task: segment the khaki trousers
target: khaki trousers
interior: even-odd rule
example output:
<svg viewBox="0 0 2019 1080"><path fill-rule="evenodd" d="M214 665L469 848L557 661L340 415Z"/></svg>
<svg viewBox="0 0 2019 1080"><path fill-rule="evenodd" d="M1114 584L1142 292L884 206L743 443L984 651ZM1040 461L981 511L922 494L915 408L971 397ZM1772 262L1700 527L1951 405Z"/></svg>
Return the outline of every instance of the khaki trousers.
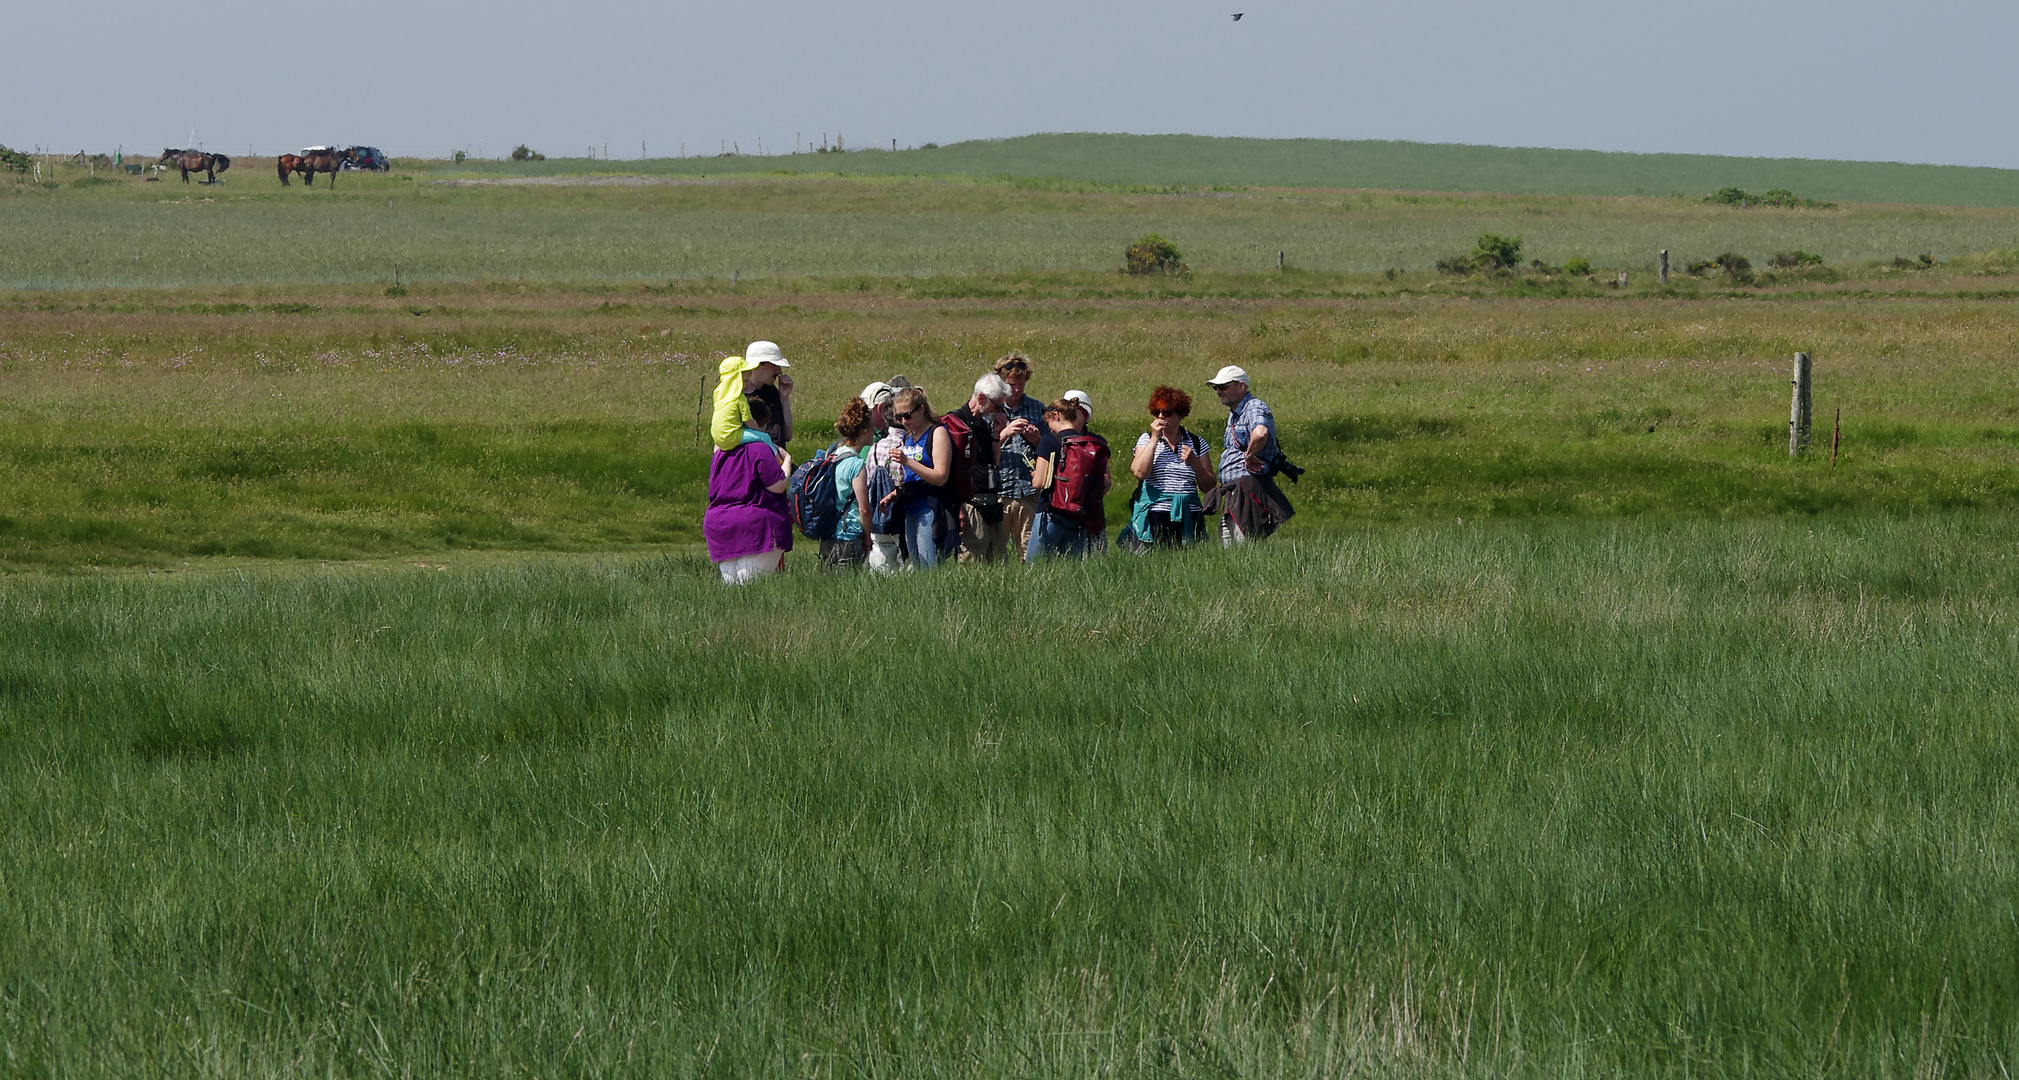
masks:
<svg viewBox="0 0 2019 1080"><path fill-rule="evenodd" d="M1040 493L1017 499L1004 499L1004 515L1002 526L1006 531L1005 539L1014 558L1020 558L1028 551L1031 531L1035 517L1044 505L1045 496Z"/></svg>
<svg viewBox="0 0 2019 1080"><path fill-rule="evenodd" d="M992 523L985 520L980 510L972 506L962 506L962 534L957 559L961 562L979 562L985 564L1003 561L1007 550L1006 542L1009 534L1007 512L1002 519Z"/></svg>

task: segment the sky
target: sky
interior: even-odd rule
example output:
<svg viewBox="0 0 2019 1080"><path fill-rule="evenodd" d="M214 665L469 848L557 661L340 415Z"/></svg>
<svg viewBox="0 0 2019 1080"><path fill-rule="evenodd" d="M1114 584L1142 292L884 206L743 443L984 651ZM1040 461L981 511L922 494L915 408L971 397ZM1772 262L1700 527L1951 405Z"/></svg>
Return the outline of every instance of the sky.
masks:
<svg viewBox="0 0 2019 1080"><path fill-rule="evenodd" d="M842 135L851 146L925 143L1073 131L1402 140L1609 150L1850 159L2019 167L2010 103L2019 100L2019 67L2006 55L2019 35L2019 4L1960 0L1667 0L1448 0L1323 3L1306 0L1042 0L981 4L894 0L754 0L710 4L632 0L343 0L339 2L96 0L34 5L18 0L5 15L9 79L0 96L0 143L23 149L151 151L192 142L230 154L273 154L313 143L374 144L396 156L503 155L522 142L551 156L710 154L725 145L776 154Z"/></svg>

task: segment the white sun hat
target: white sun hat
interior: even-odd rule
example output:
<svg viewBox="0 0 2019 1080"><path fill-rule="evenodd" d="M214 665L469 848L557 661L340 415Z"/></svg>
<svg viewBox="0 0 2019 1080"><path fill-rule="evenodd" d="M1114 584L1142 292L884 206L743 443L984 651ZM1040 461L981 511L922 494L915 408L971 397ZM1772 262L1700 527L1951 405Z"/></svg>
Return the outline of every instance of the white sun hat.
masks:
<svg viewBox="0 0 2019 1080"><path fill-rule="evenodd" d="M1249 375L1242 367L1232 365L1222 367L1213 379L1208 380L1209 384L1217 387L1236 382L1246 384L1250 383Z"/></svg>
<svg viewBox="0 0 2019 1080"><path fill-rule="evenodd" d="M746 348L744 356L748 364L752 367L762 363L770 363L782 368L791 367L790 363L783 356L780 347L775 343L764 340L752 341Z"/></svg>

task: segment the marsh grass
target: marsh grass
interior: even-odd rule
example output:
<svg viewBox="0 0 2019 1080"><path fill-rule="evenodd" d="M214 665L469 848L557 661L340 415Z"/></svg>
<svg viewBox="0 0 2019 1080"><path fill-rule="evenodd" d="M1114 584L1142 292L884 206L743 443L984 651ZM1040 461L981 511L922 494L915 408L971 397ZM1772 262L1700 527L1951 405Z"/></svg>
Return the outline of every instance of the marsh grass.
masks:
<svg viewBox="0 0 2019 1080"><path fill-rule="evenodd" d="M1215 551L1020 570L837 580L806 571L731 593L694 557L372 572L329 570L0 581L0 1035L10 1074L537 1075L1999 1075L2018 1048L2014 698L2019 627L2008 515L1947 515L1892 522L1376 527L1225 556Z"/></svg>

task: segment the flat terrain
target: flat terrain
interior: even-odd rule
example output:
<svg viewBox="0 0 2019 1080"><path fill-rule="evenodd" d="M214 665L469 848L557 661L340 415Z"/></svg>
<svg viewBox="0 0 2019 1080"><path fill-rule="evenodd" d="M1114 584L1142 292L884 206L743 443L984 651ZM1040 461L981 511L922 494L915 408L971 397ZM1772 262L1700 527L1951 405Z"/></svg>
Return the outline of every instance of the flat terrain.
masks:
<svg viewBox="0 0 2019 1080"><path fill-rule="evenodd" d="M1190 193L1046 179L594 176L581 169L342 178L338 191L285 189L245 161L217 188L133 181L0 191L0 624L0 1075L515 1076L2006 1076L2019 1052L2019 835L2015 835L2019 483L2019 217L1998 208L1741 209L1668 198L1493 197L1301 188ZM1266 547L870 579L817 575L802 550L780 580L724 591L700 550L699 397L720 357L765 336L795 359L796 453L824 444L839 404L871 379L910 374L943 410L1010 348L1035 358L1034 394L1090 390L1099 432L1132 442L1157 383L1195 390L1194 426L1218 443L1222 413L1201 383L1222 363L1247 366L1302 465L1297 518ZM1484 230L1520 234L1545 266L1503 276L1432 271ZM1816 356L1816 449L1787 457L1788 364L1796 349ZM1121 244L1154 229L1184 246L1191 273L1139 280L1116 273ZM1753 280L1680 270L1727 250L1753 258ZM1822 268L1766 271L1768 253L1821 252ZM1644 268L1665 245L1678 272L1664 288Z"/></svg>
<svg viewBox="0 0 2019 1080"><path fill-rule="evenodd" d="M1181 135L1143 136L1077 133L966 142L937 148L886 152L873 140L847 142L867 150L842 154L784 154L778 146L728 157L705 155L697 145L689 158L659 157L641 161L559 158L538 162L485 161L401 163L401 167L491 175L553 175L625 172L688 176L786 172L879 176L1001 177L1044 184L1098 184L1161 188L1176 186L1291 187L1603 196L1698 196L1733 185L1758 193L1779 187L1821 200L1948 206L2019 206L2019 170L1893 163L1625 153L1360 140L1218 138ZM647 148L663 155L673 147Z"/></svg>
<svg viewBox="0 0 2019 1080"><path fill-rule="evenodd" d="M1929 256L1973 273L2019 265L2019 209L1843 204L1832 210L1713 206L1693 197L1500 196L1306 188L1199 191L966 178L790 176L678 177L513 175L345 174L334 189L281 188L262 160L246 159L215 186L122 179L85 187L0 183L0 288L33 290L296 284L682 282L702 279L1103 273L1121 268L1123 248L1147 232L1171 238L1200 273L1273 272L1280 252L1290 270L1332 273L1425 273L1487 231L1524 238L1523 261L1587 259L1603 271L1630 269L1632 288L1649 289L1658 250L1670 250L1674 269L1734 251L1763 269L1774 252L1802 250L1855 277L1870 263Z"/></svg>

